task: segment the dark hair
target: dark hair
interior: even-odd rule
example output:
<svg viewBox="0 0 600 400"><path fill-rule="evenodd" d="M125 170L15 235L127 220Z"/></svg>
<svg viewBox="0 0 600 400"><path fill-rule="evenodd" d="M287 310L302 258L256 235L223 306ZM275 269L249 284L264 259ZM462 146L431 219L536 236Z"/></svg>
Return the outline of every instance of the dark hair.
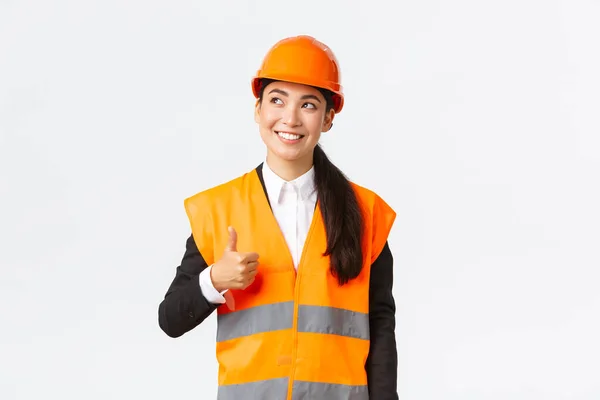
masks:
<svg viewBox="0 0 600 400"><path fill-rule="evenodd" d="M343 285L358 276L362 270L363 260L362 243L363 221L361 212L357 197L349 181L342 171L331 162L319 144L314 149L313 160L315 171L315 183L317 191L317 196L325 226L327 238L327 248L323 256L330 256L330 271L337 279L339 284ZM316 88L322 93L326 101L327 112L334 107L333 93L326 89ZM259 98L262 103L264 88L275 80L263 79L260 86Z"/></svg>

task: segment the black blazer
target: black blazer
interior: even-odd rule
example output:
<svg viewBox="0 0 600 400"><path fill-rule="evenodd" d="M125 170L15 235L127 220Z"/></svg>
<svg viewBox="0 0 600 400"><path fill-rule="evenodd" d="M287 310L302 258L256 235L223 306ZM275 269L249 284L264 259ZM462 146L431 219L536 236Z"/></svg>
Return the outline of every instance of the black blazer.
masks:
<svg viewBox="0 0 600 400"><path fill-rule="evenodd" d="M397 400L397 351L395 335L395 303L392 292L393 280L393 258L387 241L383 250L371 267L369 307L370 333L370 349L365 368L367 374L370 399L381 400ZM199 275L207 266L195 243L192 235L187 240L185 252L181 264L177 267L175 276L158 308L158 320L160 328L169 336L175 338L183 335L203 322L219 306L208 302L202 293L199 284ZM263 188L266 192L262 174L262 163L256 169Z"/></svg>

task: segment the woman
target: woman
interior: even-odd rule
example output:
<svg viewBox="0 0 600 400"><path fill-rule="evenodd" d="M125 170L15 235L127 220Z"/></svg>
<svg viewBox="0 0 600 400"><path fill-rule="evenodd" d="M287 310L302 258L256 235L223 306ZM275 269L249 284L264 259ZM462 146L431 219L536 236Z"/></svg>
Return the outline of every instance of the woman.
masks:
<svg viewBox="0 0 600 400"><path fill-rule="evenodd" d="M218 399L289 399L376 400L397 399L397 355L395 337L395 306L392 294L393 258L386 241L396 214L376 193L347 180L341 171L330 162L318 143L321 133L331 130L334 117L342 110L344 103L337 60L328 47L308 35L283 39L269 51L252 83L252 90L256 98L255 119L267 151L266 161L238 178L201 192L184 201L192 232L184 256L172 283L159 307L159 325L168 336L178 337L194 328L217 309L217 357L219 364Z"/></svg>

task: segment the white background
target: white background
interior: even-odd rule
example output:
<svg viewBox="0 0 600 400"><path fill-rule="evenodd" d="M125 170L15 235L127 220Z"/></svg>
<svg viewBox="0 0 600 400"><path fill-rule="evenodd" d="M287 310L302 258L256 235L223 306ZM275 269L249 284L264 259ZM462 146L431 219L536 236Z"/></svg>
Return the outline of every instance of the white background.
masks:
<svg viewBox="0 0 600 400"><path fill-rule="evenodd" d="M395 295L397 306L400 399L407 400L600 399L600 77L600 4L597 0L527 1L267 1L34 1L0 0L0 399L213 399L216 392L215 317L179 339L170 339L159 329L156 311L182 257L189 228L183 208L183 198L248 171L263 160L265 151L252 116L254 102L249 83L269 47L283 37L305 33L331 46L341 64L347 104L322 142L331 159L353 180L378 192L399 214L389 241L395 257Z"/></svg>

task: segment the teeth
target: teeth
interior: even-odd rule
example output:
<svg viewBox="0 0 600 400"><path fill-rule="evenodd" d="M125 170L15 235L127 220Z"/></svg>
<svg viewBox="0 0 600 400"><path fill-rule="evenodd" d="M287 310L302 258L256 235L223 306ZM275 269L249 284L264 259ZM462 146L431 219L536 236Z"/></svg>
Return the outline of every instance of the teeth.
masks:
<svg viewBox="0 0 600 400"><path fill-rule="evenodd" d="M301 135L297 135L288 133L280 132L276 132L278 135L285 139L290 140L296 140L301 138Z"/></svg>

